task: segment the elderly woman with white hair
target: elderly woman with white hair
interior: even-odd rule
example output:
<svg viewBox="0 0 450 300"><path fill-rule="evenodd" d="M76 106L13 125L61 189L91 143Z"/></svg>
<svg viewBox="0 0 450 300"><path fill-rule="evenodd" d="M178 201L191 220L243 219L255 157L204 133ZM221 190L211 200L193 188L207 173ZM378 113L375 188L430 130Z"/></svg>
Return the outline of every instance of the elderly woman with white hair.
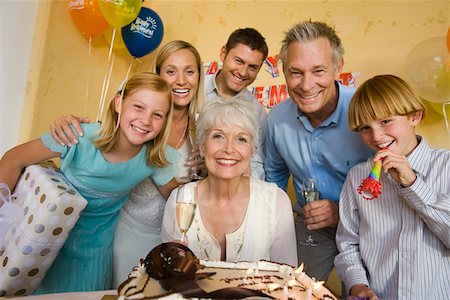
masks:
<svg viewBox="0 0 450 300"><path fill-rule="evenodd" d="M187 245L199 259L232 261L255 261L263 259L297 266L296 242L291 203L286 193L275 185L248 176L251 158L257 147L258 125L257 117L252 106L238 99L229 100L217 100L204 103L197 124L197 142L208 173L207 177L200 181L188 183L185 187L196 187L197 192L195 213L192 224L187 232ZM174 190L168 200L165 208L161 238L163 242L180 240L182 235L177 225L176 208L176 196L178 191Z"/></svg>

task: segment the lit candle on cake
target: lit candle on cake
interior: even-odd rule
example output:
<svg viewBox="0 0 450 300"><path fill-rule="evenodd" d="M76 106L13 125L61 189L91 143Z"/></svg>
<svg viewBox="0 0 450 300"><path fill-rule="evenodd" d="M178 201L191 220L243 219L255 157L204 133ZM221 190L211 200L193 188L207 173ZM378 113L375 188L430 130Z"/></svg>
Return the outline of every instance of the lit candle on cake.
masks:
<svg viewBox="0 0 450 300"><path fill-rule="evenodd" d="M290 287L299 286L299 283L294 279L292 279L288 281L288 286Z"/></svg>
<svg viewBox="0 0 450 300"><path fill-rule="evenodd" d="M306 295L305 299L307 300L311 300L312 298L312 292L311 287L308 287L306 290Z"/></svg>
<svg viewBox="0 0 450 300"><path fill-rule="evenodd" d="M271 292L279 288L280 286L280 285L275 283L271 283L267 285L267 289L270 293Z"/></svg>
<svg viewBox="0 0 450 300"><path fill-rule="evenodd" d="M283 287L283 299L288 300L289 298L289 294L288 285L287 287L286 282Z"/></svg>
<svg viewBox="0 0 450 300"><path fill-rule="evenodd" d="M306 276L305 275L305 273L303 271L304 267L304 263L302 263L299 267L294 270L294 274L297 280L300 281L301 281L302 277Z"/></svg>
<svg viewBox="0 0 450 300"><path fill-rule="evenodd" d="M275 291L279 288L280 288L280 285L275 283L270 283L266 285L267 292L270 294Z"/></svg>
<svg viewBox="0 0 450 300"><path fill-rule="evenodd" d="M320 290L322 286L325 282L326 281L318 281L313 283L312 284L312 292L313 294L317 294Z"/></svg>
<svg viewBox="0 0 450 300"><path fill-rule="evenodd" d="M256 262L255 271L255 276L259 276L259 262L260 261Z"/></svg>
<svg viewBox="0 0 450 300"><path fill-rule="evenodd" d="M247 269L244 273L243 284L248 284L248 275L252 274L253 273L253 269Z"/></svg>

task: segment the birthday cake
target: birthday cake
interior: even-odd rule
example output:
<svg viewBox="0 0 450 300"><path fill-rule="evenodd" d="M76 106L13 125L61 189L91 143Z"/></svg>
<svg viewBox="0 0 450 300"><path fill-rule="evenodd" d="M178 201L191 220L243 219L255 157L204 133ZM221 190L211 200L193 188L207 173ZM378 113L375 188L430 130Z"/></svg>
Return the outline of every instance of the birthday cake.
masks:
<svg viewBox="0 0 450 300"><path fill-rule="evenodd" d="M118 287L119 300L144 299L237 299L250 297L282 299L337 299L321 282L317 282L305 274L301 268L294 268L290 266L267 261L249 262L238 262L210 261L198 260L192 252L185 246L175 243L164 243L152 250L145 260L141 260L141 264L133 268L127 279Z"/></svg>

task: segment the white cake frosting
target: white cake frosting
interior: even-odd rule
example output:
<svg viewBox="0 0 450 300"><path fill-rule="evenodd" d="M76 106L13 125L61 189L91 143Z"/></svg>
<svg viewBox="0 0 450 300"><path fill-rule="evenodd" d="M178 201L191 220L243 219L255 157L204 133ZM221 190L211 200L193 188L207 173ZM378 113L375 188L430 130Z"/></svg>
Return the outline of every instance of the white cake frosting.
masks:
<svg viewBox="0 0 450 300"><path fill-rule="evenodd" d="M278 299L337 299L331 292L320 283L311 278L299 269L295 269L290 266L267 261L251 262L240 262L236 263L220 261L208 261L200 260L200 264L204 267L198 270L196 274L214 272L215 274L206 278L196 280L196 284L207 293L219 290L224 288L239 287L259 291L271 297ZM146 272L146 268L143 260L140 266L134 267L127 280L119 288L119 300L144 299L185 299L182 294L164 290L157 280L153 278Z"/></svg>

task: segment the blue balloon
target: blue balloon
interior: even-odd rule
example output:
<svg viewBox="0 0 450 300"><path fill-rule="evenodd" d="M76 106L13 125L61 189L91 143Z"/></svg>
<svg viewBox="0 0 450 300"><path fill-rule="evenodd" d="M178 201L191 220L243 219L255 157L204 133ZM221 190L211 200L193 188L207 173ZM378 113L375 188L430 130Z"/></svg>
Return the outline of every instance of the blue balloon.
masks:
<svg viewBox="0 0 450 300"><path fill-rule="evenodd" d="M136 19L128 25L122 28L122 35L124 43L132 56L137 57L142 57L155 50L160 44L162 40L164 31L163 24L158 14L150 8L142 7L140 12Z"/></svg>

